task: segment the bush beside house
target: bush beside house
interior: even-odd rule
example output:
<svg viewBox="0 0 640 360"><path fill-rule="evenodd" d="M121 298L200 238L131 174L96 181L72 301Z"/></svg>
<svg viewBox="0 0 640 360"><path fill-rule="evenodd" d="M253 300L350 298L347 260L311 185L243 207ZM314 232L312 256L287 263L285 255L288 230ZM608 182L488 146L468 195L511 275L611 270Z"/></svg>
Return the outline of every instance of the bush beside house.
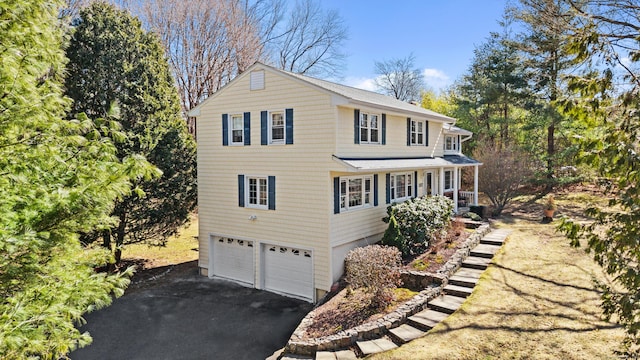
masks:
<svg viewBox="0 0 640 360"><path fill-rule="evenodd" d="M446 197L442 196L431 196L427 197L415 198L404 202L391 205L387 209L388 216L382 220L390 225L385 232L381 244L395 247L399 249L403 256L415 255L423 252L427 250L435 234L439 231L445 230L450 223L454 207L453 201Z"/></svg>

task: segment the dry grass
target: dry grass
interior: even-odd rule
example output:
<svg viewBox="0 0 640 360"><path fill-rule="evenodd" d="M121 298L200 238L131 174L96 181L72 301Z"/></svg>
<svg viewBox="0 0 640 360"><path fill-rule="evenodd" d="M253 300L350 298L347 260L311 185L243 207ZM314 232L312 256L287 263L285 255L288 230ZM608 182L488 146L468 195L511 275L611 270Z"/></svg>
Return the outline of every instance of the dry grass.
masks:
<svg viewBox="0 0 640 360"><path fill-rule="evenodd" d="M623 330L612 323L601 321L599 293L594 290L593 277L604 279L602 271L582 249L571 248L565 238L555 232L555 224L541 224L543 199L532 198L520 198L495 225L512 229L511 236L494 260L494 264L483 275L474 292L460 310L430 331L428 335L403 346L396 350L371 357L375 359L611 359L624 336ZM556 194L558 212L579 214L589 201L602 202L602 196L587 193L578 194L571 192Z"/></svg>
<svg viewBox="0 0 640 360"><path fill-rule="evenodd" d="M137 264L144 267L138 270L148 269L192 261L198 259L198 219L197 215L193 215L190 222L183 228L179 232L176 236L171 237L167 242L165 246L152 246L144 244L135 244L127 245L123 251L123 261Z"/></svg>

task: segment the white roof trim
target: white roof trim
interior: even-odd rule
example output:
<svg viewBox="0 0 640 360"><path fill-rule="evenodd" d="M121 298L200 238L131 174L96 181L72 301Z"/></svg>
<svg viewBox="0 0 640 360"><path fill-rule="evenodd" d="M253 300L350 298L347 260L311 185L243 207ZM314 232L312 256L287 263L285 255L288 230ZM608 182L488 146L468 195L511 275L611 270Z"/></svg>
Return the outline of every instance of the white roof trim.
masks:
<svg viewBox="0 0 640 360"><path fill-rule="evenodd" d="M419 169L468 166L481 165L481 163L471 164L457 164L440 157L432 158L415 158L383 159L342 159L334 155L332 159L347 168L347 172L362 172L399 171L403 171Z"/></svg>

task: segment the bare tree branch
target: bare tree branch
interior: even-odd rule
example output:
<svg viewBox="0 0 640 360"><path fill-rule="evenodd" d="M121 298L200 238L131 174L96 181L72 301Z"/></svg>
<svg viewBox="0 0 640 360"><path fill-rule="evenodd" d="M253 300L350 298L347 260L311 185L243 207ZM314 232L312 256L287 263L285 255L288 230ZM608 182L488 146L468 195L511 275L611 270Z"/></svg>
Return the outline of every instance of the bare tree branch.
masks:
<svg viewBox="0 0 640 360"><path fill-rule="evenodd" d="M403 101L419 100L420 93L424 86L424 77L420 70L414 67L415 57L411 53L408 57L400 59L393 59L380 62L375 62L375 71L378 76L375 80L376 86L384 93Z"/></svg>

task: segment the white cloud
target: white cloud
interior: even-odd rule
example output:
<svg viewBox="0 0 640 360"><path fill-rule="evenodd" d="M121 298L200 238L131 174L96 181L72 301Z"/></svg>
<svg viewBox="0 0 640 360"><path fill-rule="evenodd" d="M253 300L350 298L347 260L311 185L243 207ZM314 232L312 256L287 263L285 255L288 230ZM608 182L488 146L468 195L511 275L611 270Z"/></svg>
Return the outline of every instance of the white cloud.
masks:
<svg viewBox="0 0 640 360"><path fill-rule="evenodd" d="M343 84L349 86L365 90L376 91L377 89L374 78L356 77L347 77Z"/></svg>
<svg viewBox="0 0 640 360"><path fill-rule="evenodd" d="M426 68L423 70L423 74L427 87L432 88L437 91L441 90L452 83L451 78L442 71L438 69L430 68Z"/></svg>

